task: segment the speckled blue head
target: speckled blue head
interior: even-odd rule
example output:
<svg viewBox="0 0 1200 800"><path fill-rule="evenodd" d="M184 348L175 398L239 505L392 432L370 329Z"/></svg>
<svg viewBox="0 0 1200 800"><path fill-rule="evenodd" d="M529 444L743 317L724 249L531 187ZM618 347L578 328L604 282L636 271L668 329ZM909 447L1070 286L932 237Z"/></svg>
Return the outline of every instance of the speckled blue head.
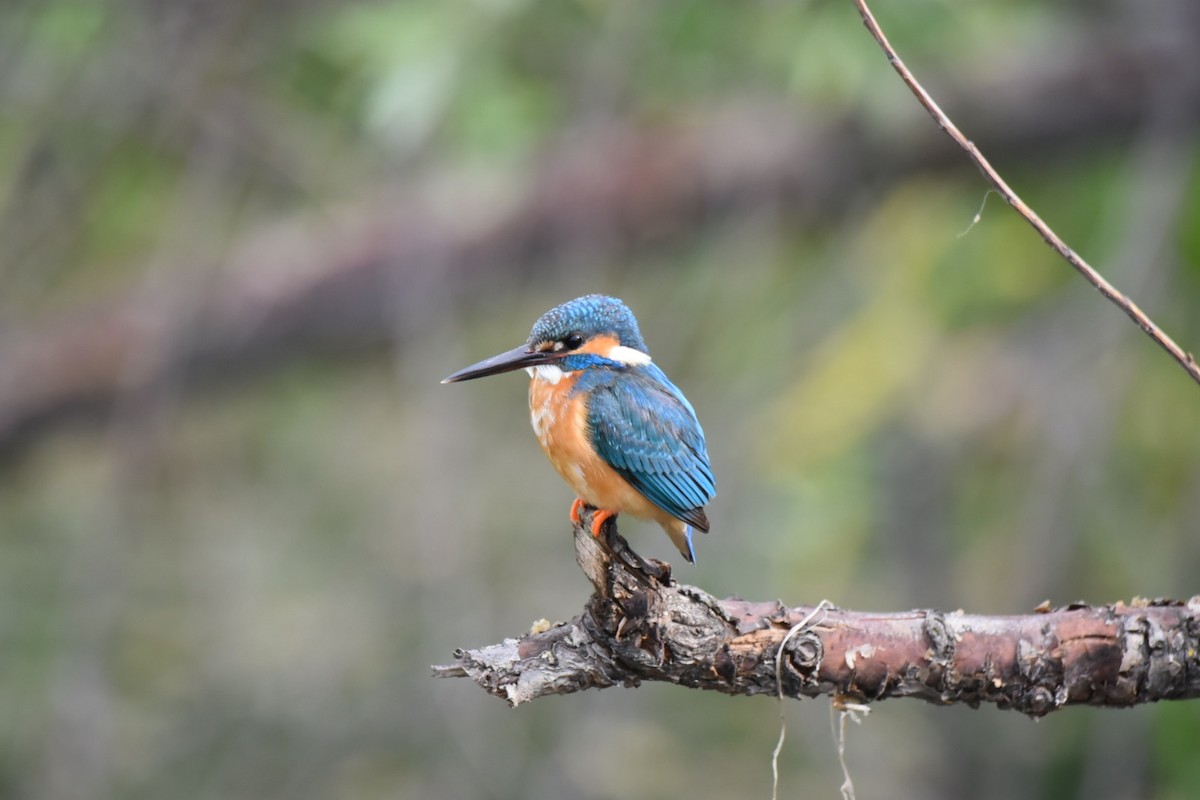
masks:
<svg viewBox="0 0 1200 800"><path fill-rule="evenodd" d="M654 368L634 315L620 299L601 295L587 295L560 305L543 314L534 325L525 344L472 365L449 376L442 382L451 383L522 369L529 370L531 375L558 376L575 371L620 370L638 367ZM590 350L587 345L596 342Z"/></svg>
<svg viewBox="0 0 1200 800"><path fill-rule="evenodd" d="M528 346L532 349L543 343L561 341L576 332L585 340L602 333L615 333L620 345L648 354L648 349L640 333L636 319L630 309L618 298L596 294L591 294L564 303L543 314L534 324L528 340Z"/></svg>

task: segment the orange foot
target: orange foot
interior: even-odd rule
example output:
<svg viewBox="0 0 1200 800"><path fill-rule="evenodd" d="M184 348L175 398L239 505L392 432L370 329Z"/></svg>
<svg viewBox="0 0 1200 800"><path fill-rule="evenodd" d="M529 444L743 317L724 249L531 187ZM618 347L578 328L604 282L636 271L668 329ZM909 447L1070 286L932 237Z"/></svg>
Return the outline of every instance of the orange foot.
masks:
<svg viewBox="0 0 1200 800"><path fill-rule="evenodd" d="M573 524L578 525L581 523L581 518L580 513L586 504L582 498L576 498L573 502L570 512L570 519Z"/></svg>
<svg viewBox="0 0 1200 800"><path fill-rule="evenodd" d="M591 531L594 538L599 539L601 534L601 529L604 523L609 519L617 516L616 512L610 510L598 509L593 516L591 526Z"/></svg>

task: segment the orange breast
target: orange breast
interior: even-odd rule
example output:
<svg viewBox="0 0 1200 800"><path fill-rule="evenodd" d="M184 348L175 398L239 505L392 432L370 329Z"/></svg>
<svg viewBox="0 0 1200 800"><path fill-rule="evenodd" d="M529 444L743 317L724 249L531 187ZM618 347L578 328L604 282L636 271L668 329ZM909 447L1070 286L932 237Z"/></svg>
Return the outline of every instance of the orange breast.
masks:
<svg viewBox="0 0 1200 800"><path fill-rule="evenodd" d="M541 445L555 469L581 498L594 507L656 520L665 514L646 499L597 455L591 443L587 423L586 398L581 394L569 396L576 377L568 373L555 384L537 375L531 380L530 395L531 423Z"/></svg>

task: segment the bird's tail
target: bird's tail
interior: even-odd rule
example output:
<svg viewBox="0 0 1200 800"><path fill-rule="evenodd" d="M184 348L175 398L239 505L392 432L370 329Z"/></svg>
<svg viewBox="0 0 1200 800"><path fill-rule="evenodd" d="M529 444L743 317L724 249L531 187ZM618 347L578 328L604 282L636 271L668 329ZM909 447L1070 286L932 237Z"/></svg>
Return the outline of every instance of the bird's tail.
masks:
<svg viewBox="0 0 1200 800"><path fill-rule="evenodd" d="M672 542L687 561L694 564L696 561L693 540L694 527L680 520L672 519L669 524L663 522L663 527Z"/></svg>

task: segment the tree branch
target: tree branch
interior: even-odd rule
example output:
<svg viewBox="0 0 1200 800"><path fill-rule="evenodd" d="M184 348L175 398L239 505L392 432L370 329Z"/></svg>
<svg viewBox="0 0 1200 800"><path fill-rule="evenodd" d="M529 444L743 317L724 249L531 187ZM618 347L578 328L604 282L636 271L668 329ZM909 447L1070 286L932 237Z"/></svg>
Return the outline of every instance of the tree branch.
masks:
<svg viewBox="0 0 1200 800"><path fill-rule="evenodd" d="M877 614L829 608L787 607L778 601L719 600L699 589L673 581L668 564L640 559L608 521L601 541L589 534L590 508L574 531L577 560L595 588L582 613L568 622L482 648L456 651L454 665L432 667L437 677L468 677L513 706L544 696L651 681L663 681L735 695L777 694L776 657L782 643L781 693L791 697L828 695L861 703L896 697L917 697L936 704L991 703L1038 717L1065 705L1084 704L1119 707L1160 700L1200 698L1200 596L1187 601L1145 600L1096 607L1077 604L1052 611L1046 606L1029 615L985 616L927 610ZM809 614L812 622L788 635Z"/></svg>
<svg viewBox="0 0 1200 800"><path fill-rule="evenodd" d="M917 80L891 45L865 0L853 0L867 28L887 57L889 62L923 107L956 144L963 149L985 178L1014 210L1032 226L1050 247L1105 297L1128 315L1148 336L1168 353L1196 382L1200 384L1200 367L1191 353L1185 351L1127 296L1114 287L1098 272L1062 240L1016 193L983 155L977 146L965 136Z"/></svg>

